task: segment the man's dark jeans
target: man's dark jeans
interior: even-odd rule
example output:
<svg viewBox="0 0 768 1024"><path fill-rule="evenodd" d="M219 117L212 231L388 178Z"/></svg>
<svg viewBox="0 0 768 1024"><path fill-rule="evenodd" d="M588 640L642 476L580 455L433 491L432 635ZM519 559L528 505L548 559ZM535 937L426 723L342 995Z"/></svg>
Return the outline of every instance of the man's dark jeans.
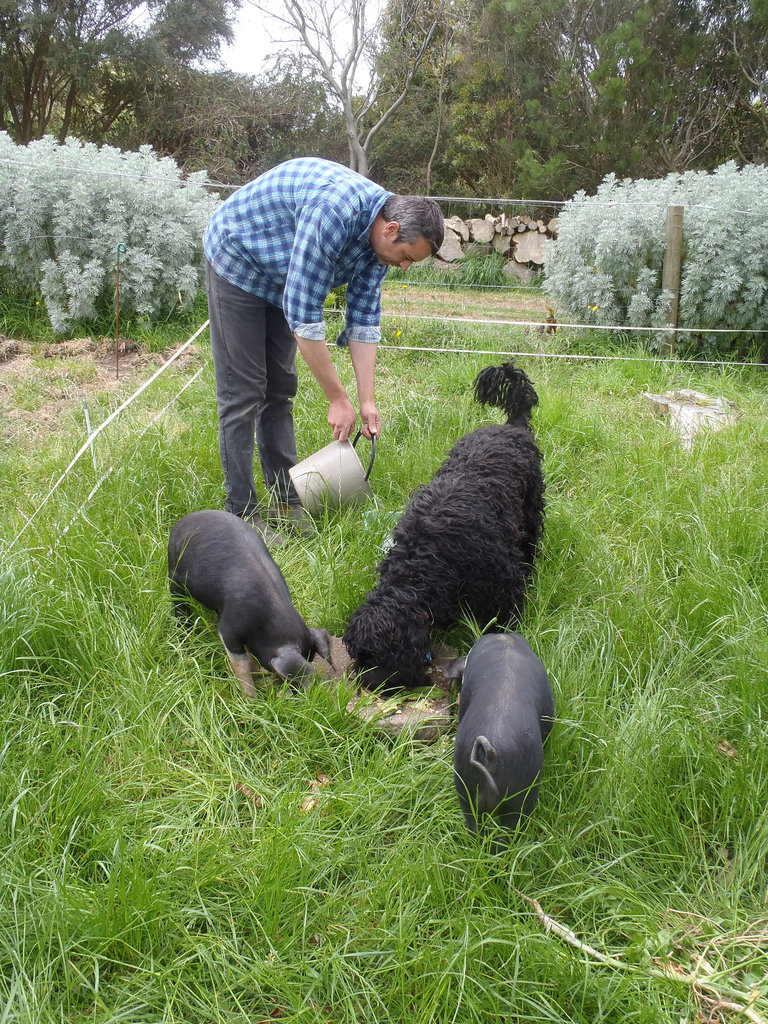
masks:
<svg viewBox="0 0 768 1024"><path fill-rule="evenodd" d="M226 487L226 510L241 515L256 511L258 502L253 470L254 439L257 445L263 480L279 500L297 504L298 500L287 472L297 461L292 409L298 381L295 362L296 342L281 309L228 283L206 263L206 281L219 422L219 446Z"/></svg>

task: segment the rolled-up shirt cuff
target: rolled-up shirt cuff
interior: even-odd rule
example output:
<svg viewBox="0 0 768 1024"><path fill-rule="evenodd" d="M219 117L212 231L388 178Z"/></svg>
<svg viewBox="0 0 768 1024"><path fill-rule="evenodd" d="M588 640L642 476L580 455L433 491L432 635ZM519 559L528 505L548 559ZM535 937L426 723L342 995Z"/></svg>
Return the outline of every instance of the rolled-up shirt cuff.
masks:
<svg viewBox="0 0 768 1024"><path fill-rule="evenodd" d="M321 321L316 323L298 324L293 327L293 330L299 337L314 341L324 341L326 337L326 332L325 323Z"/></svg>
<svg viewBox="0 0 768 1024"><path fill-rule="evenodd" d="M381 331L379 326L368 326L354 325L345 328L341 331L336 340L337 346L346 347L349 341L377 344L381 341Z"/></svg>

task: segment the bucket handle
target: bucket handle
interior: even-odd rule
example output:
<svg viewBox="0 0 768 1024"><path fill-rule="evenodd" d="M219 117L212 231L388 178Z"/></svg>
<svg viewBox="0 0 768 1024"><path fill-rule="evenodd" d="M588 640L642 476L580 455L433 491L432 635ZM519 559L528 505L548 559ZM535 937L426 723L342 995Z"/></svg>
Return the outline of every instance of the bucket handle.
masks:
<svg viewBox="0 0 768 1024"><path fill-rule="evenodd" d="M372 448L371 455L368 467L364 477L364 481L368 481L374 463L376 451L376 434L374 433L371 437ZM358 441L361 436L361 430L358 430L356 435L352 443L353 447L356 447Z"/></svg>

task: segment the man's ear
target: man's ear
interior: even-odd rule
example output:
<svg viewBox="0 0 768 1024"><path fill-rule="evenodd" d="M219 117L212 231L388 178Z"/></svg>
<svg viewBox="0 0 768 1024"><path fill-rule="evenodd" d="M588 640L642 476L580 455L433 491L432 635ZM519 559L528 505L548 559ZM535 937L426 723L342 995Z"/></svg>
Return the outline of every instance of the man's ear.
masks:
<svg viewBox="0 0 768 1024"><path fill-rule="evenodd" d="M385 237L391 240L393 240L397 238L400 232L400 224L396 221L390 221L385 223L383 231Z"/></svg>

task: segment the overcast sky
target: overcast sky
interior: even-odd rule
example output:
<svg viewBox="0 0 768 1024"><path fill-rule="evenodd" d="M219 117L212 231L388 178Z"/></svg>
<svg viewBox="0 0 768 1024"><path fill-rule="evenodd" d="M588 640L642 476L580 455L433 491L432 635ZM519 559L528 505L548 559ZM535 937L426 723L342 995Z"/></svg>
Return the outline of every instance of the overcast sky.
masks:
<svg viewBox="0 0 768 1024"><path fill-rule="evenodd" d="M286 48L286 44L274 40L280 28L279 24L265 17L249 3L244 3L239 14L235 29L236 41L230 46L222 47L221 55L223 63L231 70L243 74L259 74L268 58L278 50Z"/></svg>
<svg viewBox="0 0 768 1024"><path fill-rule="evenodd" d="M291 30L277 21L261 13L248 0L244 0L235 25L235 42L230 46L222 47L221 53L222 61L227 68L238 73L257 75L261 72L271 56L281 50L291 49L298 53L300 49L299 42L287 42L291 35ZM371 8L366 13L374 17L381 5L381 0L368 0L367 5ZM364 68L360 68L361 86L367 84L367 75ZM339 23L340 36L344 31L343 23Z"/></svg>

